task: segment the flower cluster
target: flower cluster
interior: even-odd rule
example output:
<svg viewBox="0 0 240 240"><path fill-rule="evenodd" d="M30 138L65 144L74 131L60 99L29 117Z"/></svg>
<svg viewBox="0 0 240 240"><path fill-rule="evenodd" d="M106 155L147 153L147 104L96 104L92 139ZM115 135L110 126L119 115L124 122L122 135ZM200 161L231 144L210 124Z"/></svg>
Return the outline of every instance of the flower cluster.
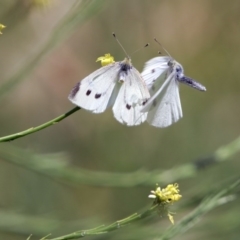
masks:
<svg viewBox="0 0 240 240"><path fill-rule="evenodd" d="M174 220L173 217L168 210L168 206L181 199L182 195L179 194L180 191L178 187L179 187L177 183L173 184L169 184L166 188L161 188L157 186L156 191L152 190L150 195L147 197L155 199L154 200L154 204L155 204L159 205L159 209L162 210L167 210L167 214L172 224L174 224Z"/></svg>

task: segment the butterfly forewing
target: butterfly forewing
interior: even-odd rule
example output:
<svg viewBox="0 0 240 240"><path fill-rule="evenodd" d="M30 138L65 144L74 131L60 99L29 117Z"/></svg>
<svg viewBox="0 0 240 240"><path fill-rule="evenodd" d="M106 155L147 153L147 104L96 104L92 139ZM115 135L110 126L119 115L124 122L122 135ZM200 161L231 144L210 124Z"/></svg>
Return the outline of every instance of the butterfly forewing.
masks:
<svg viewBox="0 0 240 240"><path fill-rule="evenodd" d="M169 84L169 82L171 78L167 76L169 76L169 69L167 69L158 77L157 81L154 82L149 89L149 94L150 92L151 97L144 106L141 110L143 112L152 111L150 110L156 107L156 99L161 93Z"/></svg>
<svg viewBox="0 0 240 240"><path fill-rule="evenodd" d="M150 89L151 87L155 82L158 77L165 71L169 68L168 63L170 61L170 57L158 57L154 58L145 63L145 65L142 73L141 74L148 88Z"/></svg>
<svg viewBox="0 0 240 240"><path fill-rule="evenodd" d="M82 108L86 109L95 113L100 113L106 110L109 104L109 101L112 95L113 91L118 79L118 73L120 69L119 63L114 63L109 65L108 65L97 70L85 78L74 87L71 92L69 96L69 100Z"/></svg>

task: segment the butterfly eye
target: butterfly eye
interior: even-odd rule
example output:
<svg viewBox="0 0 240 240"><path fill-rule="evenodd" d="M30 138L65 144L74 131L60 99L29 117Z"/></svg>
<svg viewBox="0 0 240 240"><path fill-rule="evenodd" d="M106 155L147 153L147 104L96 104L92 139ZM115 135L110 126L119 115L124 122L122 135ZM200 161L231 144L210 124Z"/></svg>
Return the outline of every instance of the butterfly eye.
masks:
<svg viewBox="0 0 240 240"><path fill-rule="evenodd" d="M176 66L176 71L177 75L176 73L177 77L177 78L181 78L181 77L183 73L183 71L181 67L179 65L177 68Z"/></svg>
<svg viewBox="0 0 240 240"><path fill-rule="evenodd" d="M177 68L176 69L177 74L178 73L181 72L181 68L179 67Z"/></svg>

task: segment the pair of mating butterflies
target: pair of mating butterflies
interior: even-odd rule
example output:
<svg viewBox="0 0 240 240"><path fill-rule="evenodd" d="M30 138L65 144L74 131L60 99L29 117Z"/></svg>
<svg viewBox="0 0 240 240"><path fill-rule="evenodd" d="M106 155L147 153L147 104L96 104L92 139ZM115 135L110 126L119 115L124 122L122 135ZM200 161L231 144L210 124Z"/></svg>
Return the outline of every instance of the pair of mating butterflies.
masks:
<svg viewBox="0 0 240 240"><path fill-rule="evenodd" d="M182 111L179 93L179 82L186 84L200 91L207 91L204 86L190 78L185 76L183 68L179 63L169 56L162 56L154 58L146 62L142 73L140 74L137 69L132 66L129 56L120 62L114 62L113 58L110 54L106 54L105 57L101 57L96 60L102 62L103 67L95 71L78 83L72 90L69 96L70 101L80 107L95 113L102 113L109 107L113 107L114 117L121 123L130 126L138 125L147 120L148 123L156 127L166 127L178 121L183 116Z"/></svg>

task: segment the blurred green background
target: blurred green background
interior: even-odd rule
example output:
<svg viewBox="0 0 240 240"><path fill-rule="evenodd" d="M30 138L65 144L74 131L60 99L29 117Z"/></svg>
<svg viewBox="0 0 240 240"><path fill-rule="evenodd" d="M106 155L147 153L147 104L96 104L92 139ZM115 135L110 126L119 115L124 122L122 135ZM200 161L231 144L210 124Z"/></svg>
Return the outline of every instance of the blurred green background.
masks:
<svg viewBox="0 0 240 240"><path fill-rule="evenodd" d="M114 119L111 109L102 114L95 115L82 109L58 124L44 130L8 143L0 143L0 239L23 240L32 232L32 239L38 239L51 232L54 237L76 230L90 228L126 217L152 202L146 198L150 191L155 188L155 183L149 186L112 187L90 186L84 183L72 185L53 177L45 176L8 161L1 152L11 151L12 155L27 160L29 152L35 156L42 168L58 167L63 164L82 169L115 173L130 173L141 169L149 171L173 168L212 153L221 146L230 142L239 136L240 124L240 66L240 2L236 0L229 1L211 0L151 0L105 0L81 1L65 0L45 1L45 5L33 0L0 0L0 23L6 25L0 38L0 136L8 135L41 124L75 107L66 99L74 84L101 66L95 60L106 53L111 53L118 62L125 57L123 52L112 36L113 30L129 54L149 42L151 46L138 52L132 56L133 65L140 71L146 61L158 55L159 47L152 39L156 37L177 61L183 65L186 75L192 77L206 86L208 92L202 93L183 85L179 86L184 118L167 129L157 129L145 123L140 126L130 128L122 125ZM240 231L239 205L238 200L207 213L199 224L186 233L176 239L239 239ZM179 181L183 202L198 196L203 196L214 185L225 187L227 180L238 175L240 166L238 153L229 161L200 172L196 176ZM119 231L89 239L155 239L170 226L169 219L156 216L150 224L156 236L149 237L147 227L144 233L144 222L141 226L142 232L137 235L139 226L128 227ZM175 218L176 223L190 211L194 206L183 209L178 209ZM76 21L70 19L77 11Z"/></svg>

